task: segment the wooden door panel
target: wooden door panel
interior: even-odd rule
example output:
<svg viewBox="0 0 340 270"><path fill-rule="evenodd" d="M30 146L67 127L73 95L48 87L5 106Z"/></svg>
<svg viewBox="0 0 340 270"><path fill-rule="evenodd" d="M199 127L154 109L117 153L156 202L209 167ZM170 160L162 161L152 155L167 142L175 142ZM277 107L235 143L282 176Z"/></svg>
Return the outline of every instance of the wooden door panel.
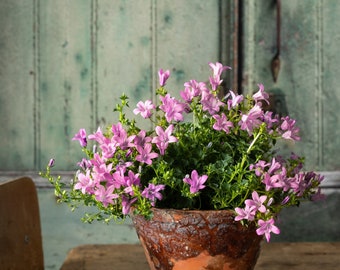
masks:
<svg viewBox="0 0 340 270"><path fill-rule="evenodd" d="M208 62L223 59L227 65L229 60L235 61L235 56L228 52L234 45L230 45L230 41L235 38L235 16L228 16L235 12L238 0L223 2L217 0L175 1L135 0L137 1L111 0L51 0L41 1L5 0L0 3L0 24L2 28L0 32L0 78L1 82L0 109L0 137L0 171L32 171L42 169L53 156L56 160L58 170L73 170L75 166L74 161L82 155L77 142L72 142L71 138L81 128L86 128L89 133L118 119L111 111L123 92L130 96L130 106L134 107L138 100L153 99L158 82L157 72L161 68L170 69L172 75L167 87L175 92L181 90L185 81L190 79L207 80Z"/></svg>
<svg viewBox="0 0 340 270"><path fill-rule="evenodd" d="M150 1L98 1L97 12L97 31L96 35L97 65L96 91L97 93L97 125L104 126L110 123L117 121L117 115L112 112L115 105L120 102L119 98L123 92L130 97L130 106L135 106L138 100L152 99L152 91L151 87L152 73L152 56L151 52L152 48L152 9ZM126 114L131 117L131 113Z"/></svg>
<svg viewBox="0 0 340 270"><path fill-rule="evenodd" d="M319 41L321 49L320 54L320 70L322 73L321 81L320 82L322 91L318 91L318 104L322 113L322 125L320 128L322 132L322 136L320 140L322 147L320 150L320 162L325 168L340 171L340 160L339 156L340 146L340 86L339 88L340 60L339 48L340 40L340 25L339 20L340 8L340 4L337 0L326 1L328 4L321 7L319 13L322 21L319 34L321 38Z"/></svg>
<svg viewBox="0 0 340 270"><path fill-rule="evenodd" d="M340 37L339 24L336 18L340 8L337 1L297 1L291 0L281 1L281 66L277 83L273 81L270 67L271 61L276 52L276 8L275 1L244 1L244 64L243 83L245 91L249 93L256 89L256 83L264 83L266 90L280 90L283 95L289 113L292 117L297 119L297 123L301 129L301 141L295 144L287 143L280 147L287 153L294 151L306 156L306 168L328 171L340 170L340 162L337 155L337 151L340 147L339 97L340 91L336 81L339 68L339 56L337 52L338 41Z"/></svg>
<svg viewBox="0 0 340 270"><path fill-rule="evenodd" d="M93 92L91 87L92 69L91 36L92 32L91 1L75 0L77 1L59 0L57 1L40 1L39 6L39 29L37 33L39 38L39 64L38 68L39 78L39 107L40 117L39 121L40 137L38 143L40 155L38 165L43 166L52 157L57 158L57 163L60 168L71 169L75 167L74 158L80 155L75 143L70 140L80 127L91 128L94 116L93 99Z"/></svg>
<svg viewBox="0 0 340 270"><path fill-rule="evenodd" d="M1 28L0 35L0 138L0 169L14 170L28 170L34 167L36 146L34 142L36 129L34 109L35 101L34 47L35 43L34 38L31 34L34 23L32 16L33 6L31 1L20 0L17 1L5 0L0 2L0 24Z"/></svg>

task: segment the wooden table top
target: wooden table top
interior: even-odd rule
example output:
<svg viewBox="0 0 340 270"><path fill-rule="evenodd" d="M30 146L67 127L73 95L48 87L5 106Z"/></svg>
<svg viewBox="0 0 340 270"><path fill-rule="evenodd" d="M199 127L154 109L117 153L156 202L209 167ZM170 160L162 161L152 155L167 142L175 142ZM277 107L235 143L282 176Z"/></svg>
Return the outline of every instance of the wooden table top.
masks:
<svg viewBox="0 0 340 270"><path fill-rule="evenodd" d="M331 270L340 269L340 242L297 242L293 243L263 243L261 249L261 253L256 266L254 270L293 270L297 269L302 270L306 269L311 270ZM148 270L149 267L146 261L142 247L139 245L122 244L124 245L85 245L76 247L69 252L65 261L60 270L102 270L106 269L129 270Z"/></svg>

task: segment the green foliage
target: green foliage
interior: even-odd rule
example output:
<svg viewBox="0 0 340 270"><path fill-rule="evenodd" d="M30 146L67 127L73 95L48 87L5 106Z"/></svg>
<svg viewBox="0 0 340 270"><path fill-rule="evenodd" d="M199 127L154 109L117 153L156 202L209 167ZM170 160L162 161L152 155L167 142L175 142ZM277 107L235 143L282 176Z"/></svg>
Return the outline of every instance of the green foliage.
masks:
<svg viewBox="0 0 340 270"><path fill-rule="evenodd" d="M255 213L254 220L268 220L278 214L282 208L299 204L302 199L309 199L317 193L321 177L313 173L302 173L303 159L293 155L287 158L280 157L275 146L277 140L282 139L295 141L299 139L295 120L288 117L281 118L263 110L262 103L267 102L268 97L261 84L259 91L252 96L243 96L230 92L222 101L217 97L221 87L213 84L220 81L219 75L225 68L217 63L213 66L214 74L210 77L211 89L205 84L190 80L182 93L183 101L177 100L169 95L162 82L156 93L160 100L160 106L153 105L150 101L137 104L137 109L133 111L151 121L153 127L149 130L141 130L134 119L128 119L124 112L129 106L129 98L125 95L121 95L121 103L115 106L114 111L119 114L119 124L108 126L104 132L98 131L87 137L83 129L73 138L79 140L86 157L68 190L58 177L54 178L50 173L51 163L45 172L41 172L41 176L47 178L55 188L56 195L59 201L67 203L74 209L80 204L97 207L98 213L86 214L84 221L104 220L106 223L112 219L119 221L132 211L150 218L151 207L186 209L239 209L251 200L255 201L253 192L266 199L262 202L268 210ZM183 121L190 117L191 121Z"/></svg>

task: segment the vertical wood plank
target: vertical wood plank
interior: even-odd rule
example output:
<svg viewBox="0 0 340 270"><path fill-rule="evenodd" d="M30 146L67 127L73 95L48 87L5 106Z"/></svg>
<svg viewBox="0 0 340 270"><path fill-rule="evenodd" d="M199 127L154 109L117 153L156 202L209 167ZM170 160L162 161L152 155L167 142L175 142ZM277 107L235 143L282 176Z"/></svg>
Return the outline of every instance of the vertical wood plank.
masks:
<svg viewBox="0 0 340 270"><path fill-rule="evenodd" d="M173 1L139 0L134 1L88 0L66 1L39 0L25 1L1 1L1 24L4 29L1 33L0 54L2 62L0 76L2 83L0 102L0 118L2 125L0 133L4 139L1 141L0 170L35 170L44 168L51 157L56 157L59 170L74 170L74 160L82 156L77 142L72 142L71 138L81 128L86 128L90 133L97 128L117 120L112 111L113 107L119 100L119 96L124 92L131 97L130 108L134 107L138 100L154 99L154 91L158 84L158 68L170 69L173 74L168 88L177 93L187 79L207 80L208 62L219 61L222 56L221 52L228 44L228 34L231 28L219 29L229 21L233 21L232 17L226 18L226 9L232 9L233 5L220 0L208 1L201 0L185 2L179 0ZM224 37L223 45L220 37L221 33ZM228 58L224 53L223 59Z"/></svg>
<svg viewBox="0 0 340 270"><path fill-rule="evenodd" d="M219 1L206 1L202 0L194 1L173 1L167 0L165 1L155 1L156 7L156 25L157 29L156 44L156 56L155 69L157 70L161 68L168 69L172 72L171 78L167 84L169 89L177 93L182 90L184 82L193 79L200 81L207 81L210 73L208 63L219 61Z"/></svg>
<svg viewBox="0 0 340 270"><path fill-rule="evenodd" d="M98 30L97 34L98 40L97 48L98 54L98 125L104 126L117 120L117 116L112 113L115 104L119 103L119 98L123 92L130 97L130 105L132 110L138 101L146 99L152 99L151 83L151 51L152 47L151 32L151 1L116 1L104 0L98 2ZM127 116L132 116L130 112Z"/></svg>
<svg viewBox="0 0 340 270"><path fill-rule="evenodd" d="M287 152L294 151L306 156L306 168L327 171L340 170L340 163L336 152L340 147L340 114L339 110L340 92L337 82L340 58L337 49L340 38L339 24L337 18L340 11L340 7L337 0L323 1L301 1L287 0L281 2L281 68L277 84L273 82L270 71L270 62L275 53L275 39L276 35L275 22L276 10L274 1L257 1L245 2L244 22L246 27L244 35L247 40L245 44L245 52L243 82L249 93L253 91L255 85L259 82L263 82L268 90L279 89L283 92L288 111L291 116L296 118L301 129L302 141L294 145L290 144L284 145L283 149Z"/></svg>
<svg viewBox="0 0 340 270"><path fill-rule="evenodd" d="M90 128L94 116L93 107L93 94L91 86L92 63L91 50L91 2L81 0L71 1L63 0L61 1L41 1L39 10L40 22L39 29L40 33L39 38L39 67L40 73L39 78L40 102L39 106L40 112L41 139L40 143L41 155L41 166L47 163L50 157L57 157L58 167L66 170L73 169L75 158L81 156L78 145L70 140L80 127Z"/></svg>
<svg viewBox="0 0 340 270"><path fill-rule="evenodd" d="M242 91L240 83L240 75L242 67L242 64L240 60L242 56L242 52L241 48L242 42L242 23L240 16L242 9L242 3L238 0L234 0L228 1L220 0L219 3L219 58L220 62L233 68L223 75L223 79L225 83L225 91L232 90L236 92L240 92Z"/></svg>
<svg viewBox="0 0 340 270"><path fill-rule="evenodd" d="M321 1L322 6L320 8L320 24L317 38L318 38L320 44L319 61L321 77L320 85L321 83L320 91L317 92L319 110L322 117L322 124L320 127L320 142L323 146L320 152L320 162L323 168L330 170L340 170L340 163L338 151L340 148L340 111L339 107L340 101L339 75L340 71L340 57L339 53L340 35L340 25L339 21L340 7L339 2L335 0L328 0L326 1Z"/></svg>
<svg viewBox="0 0 340 270"><path fill-rule="evenodd" d="M16 1L6 0L0 2L0 80L1 84L0 89L0 158L0 170L15 170L19 171L28 170L34 168L34 109L34 94L32 90L34 73L33 66L33 5L32 1L18 0Z"/></svg>

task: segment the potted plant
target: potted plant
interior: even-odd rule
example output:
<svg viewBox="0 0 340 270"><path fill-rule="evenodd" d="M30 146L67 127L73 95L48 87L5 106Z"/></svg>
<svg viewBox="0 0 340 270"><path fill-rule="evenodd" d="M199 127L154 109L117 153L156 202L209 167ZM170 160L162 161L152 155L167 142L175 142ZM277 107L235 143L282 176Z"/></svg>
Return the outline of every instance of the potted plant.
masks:
<svg viewBox="0 0 340 270"><path fill-rule="evenodd" d="M240 269L252 269L250 261L257 261L260 240L264 237L269 241L271 233L280 234L279 228L274 224L278 213L284 208L298 205L302 200L314 200L321 197L319 185L323 178L314 172L303 172L303 158L293 154L288 157L281 156L276 146L278 140L300 141L295 120L287 116L281 117L265 110L269 97L261 83L256 94L244 96L231 91L221 98L221 73L230 68L219 63L209 63L212 73L208 83L191 80L185 83L179 98L175 98L166 90L165 85L170 75L169 70L159 70L159 87L156 93L159 99L156 104L149 100L138 102L132 113L143 118L138 123L151 122L150 129L139 128L135 119L128 119L124 112L129 105L128 97L124 94L115 109L119 116L119 122L88 135L83 128L72 139L79 142L86 157L78 163L79 168L69 190L59 177L55 177L50 173L55 160L50 161L45 172L40 173L54 185L58 199L74 207L80 203L98 208L98 213L85 216L85 221L120 219L131 215L152 269L190 269L184 262L198 257L208 265L207 255L211 256L223 267L238 262ZM202 248L203 239L219 243L222 247L211 244L208 250ZM153 226L145 234L140 230L148 224ZM178 245L169 249L169 243L162 244L165 239ZM223 225L213 225L209 222L220 220ZM171 230L175 230L175 239L168 236ZM216 237L211 235L217 228L221 228ZM154 236L151 242L145 239L149 235ZM235 252L237 246L241 249L241 254ZM160 253L166 253L167 258L161 257ZM180 235L184 230L189 236ZM176 251L181 253L176 255L169 254ZM247 250L250 255L244 255ZM157 264L164 268L157 268Z"/></svg>

